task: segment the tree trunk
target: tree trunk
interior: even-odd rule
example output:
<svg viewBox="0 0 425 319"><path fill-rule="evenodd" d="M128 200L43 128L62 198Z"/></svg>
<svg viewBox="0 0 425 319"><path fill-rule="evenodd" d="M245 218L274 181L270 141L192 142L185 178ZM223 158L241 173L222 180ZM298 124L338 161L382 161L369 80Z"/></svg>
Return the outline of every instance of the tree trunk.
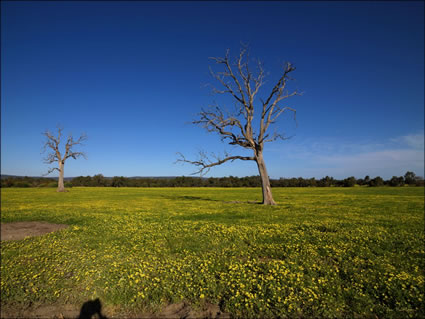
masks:
<svg viewBox="0 0 425 319"><path fill-rule="evenodd" d="M275 201L273 199L269 178L266 167L263 157L262 152L257 152L255 156L261 180L263 197L263 201L262 204L267 205L276 205Z"/></svg>
<svg viewBox="0 0 425 319"><path fill-rule="evenodd" d="M58 185L57 192L64 192L66 191L64 187L64 163L60 161L59 162L59 174Z"/></svg>

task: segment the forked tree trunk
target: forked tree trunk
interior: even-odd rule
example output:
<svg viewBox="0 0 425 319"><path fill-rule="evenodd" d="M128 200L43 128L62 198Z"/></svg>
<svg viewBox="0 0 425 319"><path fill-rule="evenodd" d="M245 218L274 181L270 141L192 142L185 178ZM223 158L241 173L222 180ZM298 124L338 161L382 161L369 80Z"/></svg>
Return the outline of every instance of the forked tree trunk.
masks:
<svg viewBox="0 0 425 319"><path fill-rule="evenodd" d="M257 152L255 156L256 161L258 168L261 180L263 197L263 201L262 204L267 205L276 205L275 201L273 199L269 178L266 167L263 157L262 152Z"/></svg>
<svg viewBox="0 0 425 319"><path fill-rule="evenodd" d="M59 162L59 174L58 185L57 192L65 192L64 183L64 163L60 161Z"/></svg>

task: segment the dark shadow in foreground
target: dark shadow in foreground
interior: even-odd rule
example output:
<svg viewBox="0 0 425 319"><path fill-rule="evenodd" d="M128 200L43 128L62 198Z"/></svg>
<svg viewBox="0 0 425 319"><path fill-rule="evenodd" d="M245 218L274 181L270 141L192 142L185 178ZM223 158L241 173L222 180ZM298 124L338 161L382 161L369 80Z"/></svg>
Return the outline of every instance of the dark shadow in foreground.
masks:
<svg viewBox="0 0 425 319"><path fill-rule="evenodd" d="M98 318L103 319L108 319L106 316L102 315L101 311L102 305L98 297L97 299L85 302L82 306L80 312L78 319L92 319L94 315L98 314Z"/></svg>

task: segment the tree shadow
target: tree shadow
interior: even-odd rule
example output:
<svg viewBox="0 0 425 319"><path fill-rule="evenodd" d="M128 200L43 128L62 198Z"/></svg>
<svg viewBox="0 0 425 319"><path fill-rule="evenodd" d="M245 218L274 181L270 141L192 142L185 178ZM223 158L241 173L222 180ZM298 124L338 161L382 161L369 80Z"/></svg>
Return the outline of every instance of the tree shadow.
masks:
<svg viewBox="0 0 425 319"><path fill-rule="evenodd" d="M260 201L233 201L214 199L196 196L174 196L166 195L162 195L160 196L167 199L176 200L183 200L194 201L198 200L205 201L219 202L223 203L242 204L262 204L262 202Z"/></svg>
<svg viewBox="0 0 425 319"><path fill-rule="evenodd" d="M162 195L160 196L167 199L176 200L187 200L191 201L195 200L212 201L218 202L221 200L219 200L208 198L196 196L183 196L175 195L177 196L166 195Z"/></svg>
<svg viewBox="0 0 425 319"><path fill-rule="evenodd" d="M103 319L108 319L106 316L102 315L101 311L102 309L102 305L98 297L94 300L90 300L86 302L82 305L78 319L92 319L96 318ZM97 317L93 317L93 316L97 315Z"/></svg>

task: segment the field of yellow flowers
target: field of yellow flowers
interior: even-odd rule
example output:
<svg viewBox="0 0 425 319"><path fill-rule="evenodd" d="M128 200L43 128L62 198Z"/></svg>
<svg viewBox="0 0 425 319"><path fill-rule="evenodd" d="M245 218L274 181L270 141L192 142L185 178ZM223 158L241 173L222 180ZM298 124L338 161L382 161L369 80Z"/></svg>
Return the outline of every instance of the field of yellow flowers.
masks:
<svg viewBox="0 0 425 319"><path fill-rule="evenodd" d="M103 304L137 312L154 312L166 305L183 301L195 308L207 303L215 304L235 317L324 317L413 318L424 317L424 188L415 187L371 188L355 187L349 188L276 188L272 190L279 206L265 207L251 202L261 200L261 190L253 188L73 188L67 193L56 193L54 189L1 189L1 222L28 221L44 221L71 225L64 230L37 237L1 242L1 305L20 304L81 304L90 299L99 298Z"/></svg>

